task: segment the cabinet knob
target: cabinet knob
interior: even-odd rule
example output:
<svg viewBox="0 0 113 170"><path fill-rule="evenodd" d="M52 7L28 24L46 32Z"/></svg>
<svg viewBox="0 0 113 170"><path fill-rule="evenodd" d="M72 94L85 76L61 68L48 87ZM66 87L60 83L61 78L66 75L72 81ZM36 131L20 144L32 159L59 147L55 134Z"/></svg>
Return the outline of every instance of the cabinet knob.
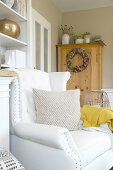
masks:
<svg viewBox="0 0 113 170"><path fill-rule="evenodd" d="M79 87L75 86L75 90L76 89Z"/></svg>

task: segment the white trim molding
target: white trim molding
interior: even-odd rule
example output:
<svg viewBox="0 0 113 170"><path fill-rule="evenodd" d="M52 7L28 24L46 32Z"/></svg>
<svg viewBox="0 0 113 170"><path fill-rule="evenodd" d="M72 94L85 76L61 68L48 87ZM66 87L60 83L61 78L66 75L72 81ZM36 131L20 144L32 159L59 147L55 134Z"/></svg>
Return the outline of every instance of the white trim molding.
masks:
<svg viewBox="0 0 113 170"><path fill-rule="evenodd" d="M51 26L50 22L49 22L41 15L35 10L32 7L32 46L33 66L34 67L36 68L36 24L37 22L40 26L40 36L39 34L40 38L40 69L41 71L45 71L44 68L44 29L46 29L48 33L47 44L47 72L51 72Z"/></svg>
<svg viewBox="0 0 113 170"><path fill-rule="evenodd" d="M9 150L9 96L10 98L9 93L10 91L9 86L12 80L12 78L10 77L0 77L0 147L7 148L5 149Z"/></svg>

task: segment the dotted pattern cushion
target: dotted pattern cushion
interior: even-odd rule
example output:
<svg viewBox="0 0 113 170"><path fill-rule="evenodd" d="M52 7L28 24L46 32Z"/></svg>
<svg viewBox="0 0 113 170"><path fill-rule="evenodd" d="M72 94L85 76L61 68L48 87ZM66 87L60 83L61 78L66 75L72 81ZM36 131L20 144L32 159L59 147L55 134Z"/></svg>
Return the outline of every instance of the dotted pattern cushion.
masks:
<svg viewBox="0 0 113 170"><path fill-rule="evenodd" d="M23 166L18 162L20 161L17 161L17 160L12 154L7 151L0 148L0 170L25 170Z"/></svg>
<svg viewBox="0 0 113 170"><path fill-rule="evenodd" d="M35 102L37 113L37 123L51 125L64 127L68 129L69 130L77 130L80 119L80 90L71 90L60 92L55 92L33 89L33 94Z"/></svg>

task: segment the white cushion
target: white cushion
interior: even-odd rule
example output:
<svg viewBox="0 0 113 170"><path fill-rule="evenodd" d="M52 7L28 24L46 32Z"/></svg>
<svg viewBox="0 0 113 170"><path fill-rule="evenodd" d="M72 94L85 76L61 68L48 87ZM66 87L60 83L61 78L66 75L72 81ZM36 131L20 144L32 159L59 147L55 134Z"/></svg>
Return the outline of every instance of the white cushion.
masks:
<svg viewBox="0 0 113 170"><path fill-rule="evenodd" d="M77 147L78 147L80 154L82 162L82 165L85 166L87 165L94 160L99 156L101 155L108 150L111 149L112 145L112 140L110 135L106 133L100 132L95 132L97 131L91 132L83 130L79 130L77 131L71 132L72 137L75 142Z"/></svg>
<svg viewBox="0 0 113 170"><path fill-rule="evenodd" d="M80 90L70 90L62 92L52 92L41 90L33 89L33 94L36 106L37 112L37 123L51 125L63 127L67 128L69 130L77 130L78 128L78 124L80 120Z"/></svg>

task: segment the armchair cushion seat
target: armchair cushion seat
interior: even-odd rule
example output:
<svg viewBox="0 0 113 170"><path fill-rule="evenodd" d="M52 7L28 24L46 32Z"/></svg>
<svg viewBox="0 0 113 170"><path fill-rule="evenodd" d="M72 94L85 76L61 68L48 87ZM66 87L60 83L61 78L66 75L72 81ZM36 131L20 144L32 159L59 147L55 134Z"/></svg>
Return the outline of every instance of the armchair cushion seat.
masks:
<svg viewBox="0 0 113 170"><path fill-rule="evenodd" d="M82 165L85 166L86 166L91 162L101 155L107 151L111 149L112 145L112 143L111 136L109 134L101 132L95 131L94 132L90 131L80 130L75 131L71 132L72 137L74 141L75 142L77 147L79 150L82 162Z"/></svg>

